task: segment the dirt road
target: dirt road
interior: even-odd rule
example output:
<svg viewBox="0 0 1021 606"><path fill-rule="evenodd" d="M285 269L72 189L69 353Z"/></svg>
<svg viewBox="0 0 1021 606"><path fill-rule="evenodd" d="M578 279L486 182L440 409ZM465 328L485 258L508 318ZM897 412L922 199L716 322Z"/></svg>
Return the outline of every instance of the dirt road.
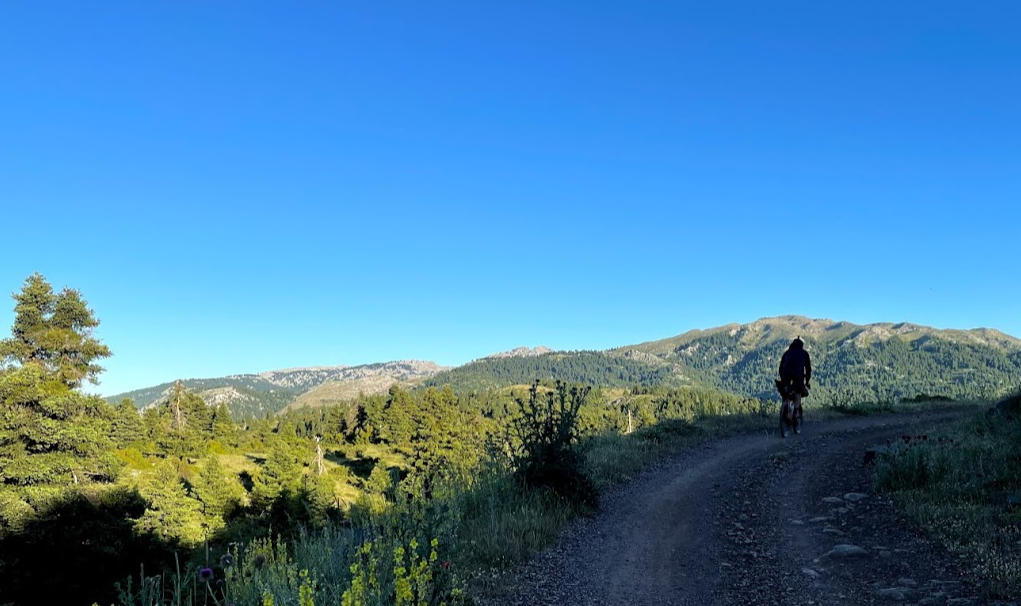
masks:
<svg viewBox="0 0 1021 606"><path fill-rule="evenodd" d="M810 605L891 603L964 605L981 603L978 590L960 579L954 560L898 518L888 500L872 492L863 454L867 447L921 432L956 414L858 417L812 424L810 415L804 434L783 440L776 434L743 436L715 442L675 456L606 495L599 514L570 526L558 544L515 572L510 593L494 602L503 605L709 605L754 604Z"/></svg>

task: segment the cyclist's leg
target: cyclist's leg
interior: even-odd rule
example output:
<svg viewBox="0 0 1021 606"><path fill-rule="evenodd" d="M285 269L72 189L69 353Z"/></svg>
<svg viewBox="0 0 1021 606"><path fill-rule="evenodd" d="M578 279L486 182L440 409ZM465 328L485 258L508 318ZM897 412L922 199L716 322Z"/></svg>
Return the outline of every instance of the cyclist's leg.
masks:
<svg viewBox="0 0 1021 606"><path fill-rule="evenodd" d="M800 391L795 391L794 396L793 394L794 410L795 414L798 414L802 412L802 395Z"/></svg>

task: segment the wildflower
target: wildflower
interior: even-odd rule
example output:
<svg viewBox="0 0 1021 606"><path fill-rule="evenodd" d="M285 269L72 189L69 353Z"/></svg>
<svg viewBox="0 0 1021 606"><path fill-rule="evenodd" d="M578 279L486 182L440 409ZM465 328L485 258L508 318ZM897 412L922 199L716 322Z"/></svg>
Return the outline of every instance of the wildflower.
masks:
<svg viewBox="0 0 1021 606"><path fill-rule="evenodd" d="M219 589L223 589L225 586L225 581L222 579L218 579L216 582L216 587Z"/></svg>
<svg viewBox="0 0 1021 606"><path fill-rule="evenodd" d="M257 554L253 560L253 565L257 568L261 568L265 564L266 560L266 556L263 554Z"/></svg>
<svg viewBox="0 0 1021 606"><path fill-rule="evenodd" d="M449 561L445 561L441 563L440 566L445 569L449 569L451 565L451 562Z"/></svg>
<svg viewBox="0 0 1021 606"><path fill-rule="evenodd" d="M212 580L214 575L212 568L201 568L198 574L200 581L208 582Z"/></svg>
<svg viewBox="0 0 1021 606"><path fill-rule="evenodd" d="M232 554L226 553L220 557L220 565L225 568L233 565L234 561Z"/></svg>

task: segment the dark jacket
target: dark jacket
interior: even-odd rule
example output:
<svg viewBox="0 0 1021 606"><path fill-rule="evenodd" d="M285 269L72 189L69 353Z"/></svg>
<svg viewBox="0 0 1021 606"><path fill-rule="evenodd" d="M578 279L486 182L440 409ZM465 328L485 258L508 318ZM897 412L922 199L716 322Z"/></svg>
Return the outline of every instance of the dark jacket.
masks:
<svg viewBox="0 0 1021 606"><path fill-rule="evenodd" d="M781 379L785 382L810 382L812 369L810 357L800 340L796 340L783 355L780 363L779 372Z"/></svg>

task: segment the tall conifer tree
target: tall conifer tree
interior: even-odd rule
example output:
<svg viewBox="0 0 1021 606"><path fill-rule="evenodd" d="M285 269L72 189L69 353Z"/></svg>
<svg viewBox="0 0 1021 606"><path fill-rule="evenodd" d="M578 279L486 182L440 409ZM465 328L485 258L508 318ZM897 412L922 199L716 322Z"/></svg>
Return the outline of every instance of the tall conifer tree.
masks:
<svg viewBox="0 0 1021 606"><path fill-rule="evenodd" d="M82 393L79 388L85 379L94 382L102 369L95 361L110 355L109 349L92 336L92 331L99 323L78 292L68 289L56 294L41 275L35 274L26 280L21 292L15 294L15 318L11 337L0 342L3 369L0 373L0 491L8 492L0 501L7 504L0 508L0 519L11 515L24 516L26 501L35 509L44 507L47 499L69 488L113 480L117 464L110 436L113 409L101 398Z"/></svg>

